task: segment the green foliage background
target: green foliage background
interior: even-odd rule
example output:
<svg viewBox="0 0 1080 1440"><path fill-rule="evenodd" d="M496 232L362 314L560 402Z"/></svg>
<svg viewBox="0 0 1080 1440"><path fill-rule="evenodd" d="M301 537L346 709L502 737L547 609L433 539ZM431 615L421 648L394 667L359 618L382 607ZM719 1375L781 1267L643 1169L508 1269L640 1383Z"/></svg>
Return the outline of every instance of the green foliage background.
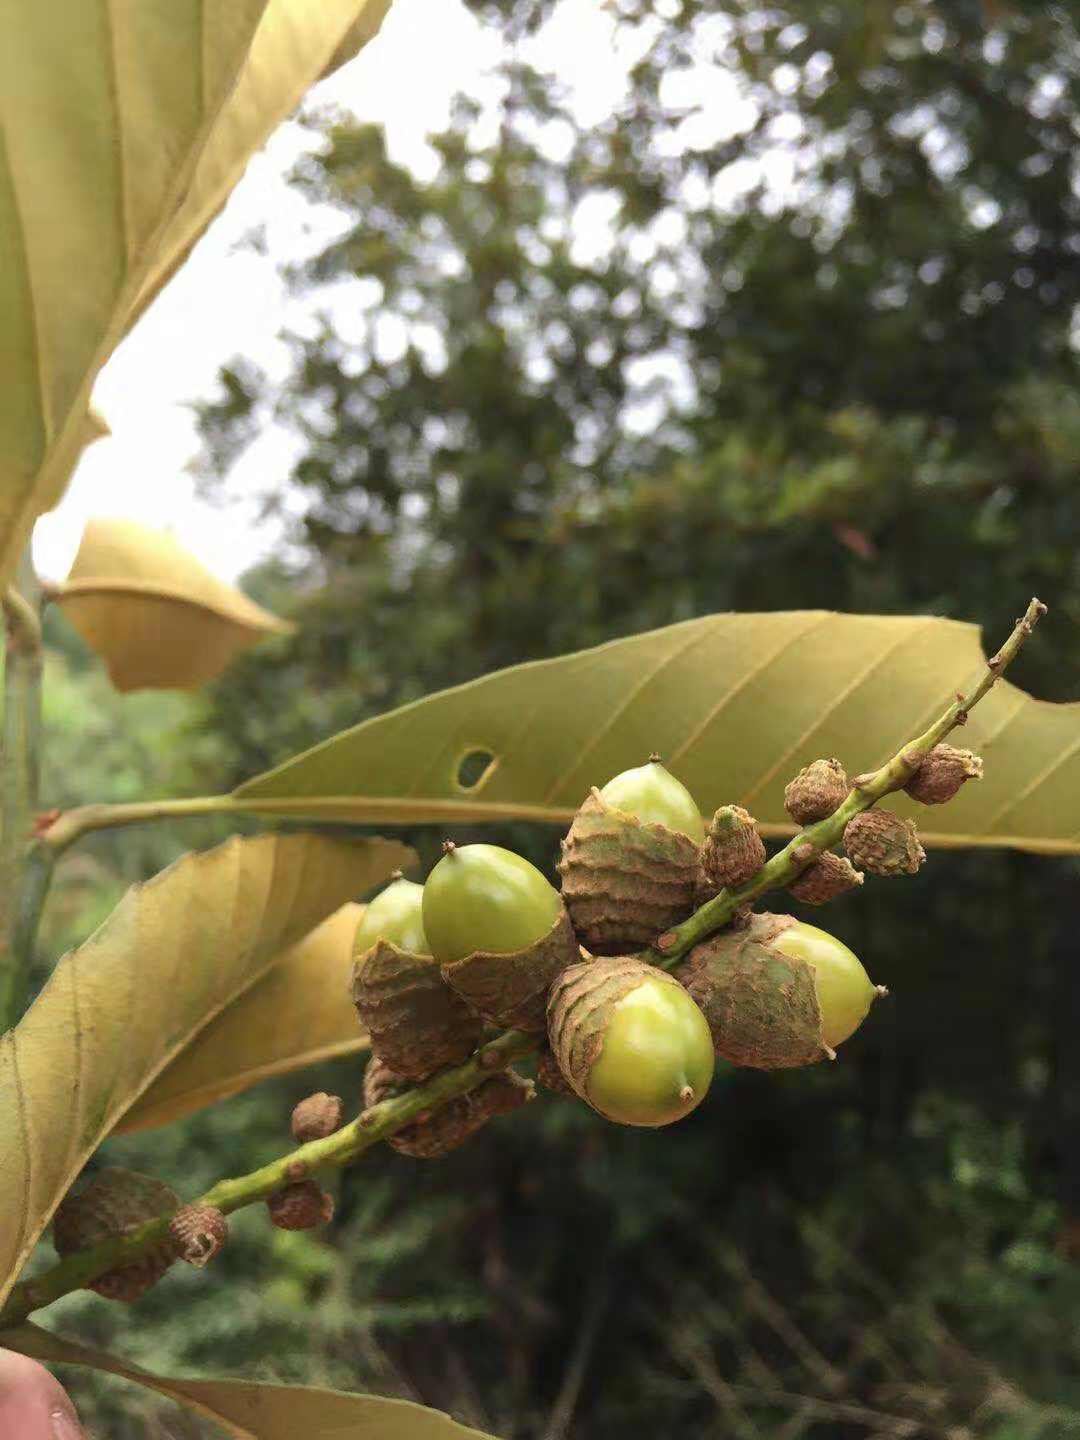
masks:
<svg viewBox="0 0 1080 1440"><path fill-rule="evenodd" d="M250 578L252 594L301 628L237 663L206 697L115 697L55 619L48 719L49 803L221 789L370 714L478 673L714 610L813 607L971 617L1000 638L1031 593L1053 604L1012 678L1047 699L1080 695L1080 419L1072 319L1080 291L1080 212L1073 159L1080 116L1080 35L1069 6L836 0L791 5L620 2L617 16L642 49L629 95L611 120L582 129L558 86L511 51L498 130L462 99L429 184L389 161L380 133L329 114L310 117L323 139L293 178L306 198L340 211L341 236L288 277L319 323L290 339L293 374L279 386L238 358L201 414L209 492L271 416L299 436L289 551ZM380 1154L339 1179L339 1223L320 1238L274 1233L255 1212L235 1217L235 1242L211 1274L174 1276L129 1314L80 1295L56 1307L57 1321L155 1364L373 1388L414 1396L508 1437L978 1435L1010 1440L1080 1431L1078 1070L1075 864L1006 853L936 854L914 880L875 884L822 915L894 993L833 1067L777 1077L727 1073L695 1117L667 1133L622 1131L559 1101L531 1107L437 1166ZM292 1103L313 1087L357 1097L359 1065L343 1061L232 1101L174 1130L110 1143L106 1157L177 1178L190 1190L280 1148ZM46 935L54 953L98 922L125 883L221 833L210 821L92 838L67 862ZM702 63L728 72L757 115L730 138L708 137L681 108ZM102 1396L94 1413L111 1436L157 1435L154 1403ZM503 0L475 10L517 43L545 21L543 0ZM591 204L613 217L598 259L580 250L572 217ZM494 836L551 866L558 837L519 825ZM396 359L376 343L376 321L398 316L409 340ZM442 835L415 829L406 837L430 858ZM763 160L790 167L784 186L761 179ZM355 343L334 328L344 303Z"/></svg>

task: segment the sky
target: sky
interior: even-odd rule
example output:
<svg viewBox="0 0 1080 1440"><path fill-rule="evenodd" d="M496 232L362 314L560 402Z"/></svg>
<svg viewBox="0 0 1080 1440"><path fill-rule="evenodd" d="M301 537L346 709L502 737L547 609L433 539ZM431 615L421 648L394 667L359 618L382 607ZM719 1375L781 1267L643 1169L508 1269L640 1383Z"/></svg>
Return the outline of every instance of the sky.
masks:
<svg viewBox="0 0 1080 1440"><path fill-rule="evenodd" d="M106 365L95 387L94 402L112 432L86 452L59 507L37 523L33 552L39 573L55 580L66 575L88 517L123 516L170 531L217 574L233 579L271 550L280 536L280 520L257 522L254 490L287 476L291 457L288 436L271 431L258 439L229 478L230 492L241 499L226 510L198 499L188 466L199 448L190 402L213 395L218 367L236 354L248 355L271 374L284 373L285 355L277 335L289 316L275 266L315 249L341 221L317 214L287 187L285 174L312 137L301 125L288 121L253 160L227 206L184 266ZM491 70L501 45L455 0L396 0L380 33L353 62L311 93L313 100L339 104L363 119L384 124L391 156L427 176L436 160L424 137L446 126L452 96L460 89L483 101L497 97ZM613 22L600 0L566 0L529 58L543 65L558 56L559 73L588 109L611 110L625 81L626 59L613 52ZM270 259L239 248L238 242L258 225L265 225Z"/></svg>

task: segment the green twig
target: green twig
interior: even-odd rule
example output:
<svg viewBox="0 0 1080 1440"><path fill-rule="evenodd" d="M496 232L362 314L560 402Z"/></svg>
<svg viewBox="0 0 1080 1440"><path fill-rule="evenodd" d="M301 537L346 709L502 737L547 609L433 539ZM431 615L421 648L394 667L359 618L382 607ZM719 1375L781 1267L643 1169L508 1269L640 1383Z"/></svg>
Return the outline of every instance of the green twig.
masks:
<svg viewBox="0 0 1080 1440"><path fill-rule="evenodd" d="M220 1181L194 1202L229 1213L267 1197L283 1187L324 1167L342 1167L425 1113L478 1086L519 1057L539 1047L544 1036L510 1030L480 1048L465 1064L441 1073L405 1095L371 1107L333 1135L301 1146L250 1174ZM0 1328L18 1324L34 1311L81 1287L117 1266L128 1263L164 1242L171 1217L167 1214L152 1219L118 1237L70 1255L49 1270L14 1287L0 1313Z"/></svg>
<svg viewBox="0 0 1080 1440"><path fill-rule="evenodd" d="M25 944L27 931L21 924L23 882L32 818L38 804L41 708L42 638L39 616L33 604L13 586L8 588L1 599L5 626L4 699L2 730L2 771L0 775L0 1031L14 1024L25 1006L34 946ZM28 589L34 582L28 573Z"/></svg>
<svg viewBox="0 0 1080 1440"><path fill-rule="evenodd" d="M878 770L856 777L852 790L834 813L797 833L785 847L767 861L746 884L734 890L723 890L681 924L660 936L654 946L640 957L663 968L671 968L702 940L731 922L737 912L768 891L788 886L819 854L840 844L849 819L907 784L925 755L958 727L966 723L970 710L990 691L1047 609L1040 600L1033 598L1005 644L987 663L987 672L970 698L960 695L924 733L912 740Z"/></svg>
<svg viewBox="0 0 1080 1440"><path fill-rule="evenodd" d="M906 784L926 753L966 720L968 711L986 694L1020 648L1046 607L1034 599L1001 651L988 662L987 674L970 698L959 697L925 733L905 745L884 767L857 778L853 789L832 816L803 830L738 891L723 891L681 925L660 938L656 949L643 952L641 958L668 968L698 942L730 922L736 911L768 890L787 885L818 854L839 842L849 818ZM402 1096L370 1108L334 1135L297 1148L251 1174L220 1181L195 1202L230 1212L265 1198L281 1187L324 1166L342 1167L416 1118L473 1089L498 1070L543 1044L544 1035L509 1031L480 1048L467 1063L437 1075ZM18 1324L31 1313L163 1243L171 1217L162 1215L116 1238L71 1255L34 1279L16 1284L0 1313L0 1327Z"/></svg>

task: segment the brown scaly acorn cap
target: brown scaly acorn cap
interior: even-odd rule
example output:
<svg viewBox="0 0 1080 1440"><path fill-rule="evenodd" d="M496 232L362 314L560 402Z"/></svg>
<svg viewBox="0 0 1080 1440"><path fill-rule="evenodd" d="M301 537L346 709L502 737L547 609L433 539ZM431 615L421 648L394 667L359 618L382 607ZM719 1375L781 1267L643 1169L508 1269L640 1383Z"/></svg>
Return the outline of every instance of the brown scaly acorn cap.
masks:
<svg viewBox="0 0 1080 1440"><path fill-rule="evenodd" d="M118 1236L150 1219L177 1209L180 1198L168 1185L154 1177L117 1167L102 1169L85 1188L65 1197L56 1211L52 1230L54 1247L61 1257ZM166 1240L150 1252L89 1282L89 1287L106 1299L129 1302L138 1298L164 1275L175 1257L172 1241Z"/></svg>
<svg viewBox="0 0 1080 1440"><path fill-rule="evenodd" d="M386 1142L399 1153L418 1159L441 1159L463 1144L493 1118L515 1109L534 1097L534 1086L510 1070L499 1073L473 1090L457 1097L388 1137ZM363 1095L365 1108L406 1093L413 1087L404 1077L397 1075L374 1056L365 1070Z"/></svg>
<svg viewBox="0 0 1080 1440"><path fill-rule="evenodd" d="M564 1078L554 1055L550 1049L545 1049L540 1056L537 1068L537 1083L543 1088L563 1097L575 1096L575 1092Z"/></svg>
<svg viewBox="0 0 1080 1440"><path fill-rule="evenodd" d="M329 1223L334 1214L334 1203L331 1196L325 1192L310 1178L287 1186L269 1196L266 1203L272 1224L277 1228L290 1231L308 1230Z"/></svg>
<svg viewBox="0 0 1080 1440"><path fill-rule="evenodd" d="M826 850L787 887L793 898L810 905L824 904L850 889L864 884L864 875L855 869L847 859Z"/></svg>
<svg viewBox="0 0 1080 1440"><path fill-rule="evenodd" d="M822 1037L822 1020L813 966L773 949L773 942L796 921L790 916L756 912L745 927L721 932L692 949L678 976L706 1016L717 1055L738 1066L768 1069L793 1068L835 1057Z"/></svg>
<svg viewBox="0 0 1080 1440"><path fill-rule="evenodd" d="M701 862L705 875L717 892L723 888L733 889L747 882L766 861L766 852L754 819L742 806L729 805L716 810L701 849Z"/></svg>
<svg viewBox="0 0 1080 1440"><path fill-rule="evenodd" d="M461 1064L475 1049L481 1034L481 1021L447 983L437 960L401 949L382 938L354 960L352 992L359 1018L370 1034L373 1052L400 1074L421 1080L443 1067Z"/></svg>
<svg viewBox="0 0 1080 1440"><path fill-rule="evenodd" d="M851 787L843 766L837 758L817 760L801 770L786 786L784 796L785 808L798 825L810 824L831 815L847 796Z"/></svg>
<svg viewBox="0 0 1080 1440"><path fill-rule="evenodd" d="M914 874L926 858L915 827L911 821L888 811L870 809L853 816L846 826L843 839L844 847L853 864L876 875Z"/></svg>
<svg viewBox="0 0 1080 1440"><path fill-rule="evenodd" d="M605 1031L614 1005L648 979L675 985L681 983L663 971L631 956L598 959L571 967L561 976L552 988L548 1004L548 1033L551 1050L564 1081L588 1104L587 1084L589 1073L602 1051Z"/></svg>
<svg viewBox="0 0 1080 1440"><path fill-rule="evenodd" d="M562 846L561 873L563 898L580 941L593 955L618 956L651 943L659 934L685 920L694 909L702 875L699 847L686 835L656 823L648 823L608 805L595 787L577 813Z"/></svg>
<svg viewBox="0 0 1080 1440"><path fill-rule="evenodd" d="M905 787L906 793L921 803L928 805L946 803L954 797L967 780L983 778L983 760L968 749L958 749L946 744L939 744L929 751Z"/></svg>
<svg viewBox="0 0 1080 1440"><path fill-rule="evenodd" d="M328 1137L340 1128L343 1112L342 1097L330 1095L325 1092L317 1092L300 1101L293 1109L291 1117L291 1132L294 1139L301 1144L314 1140Z"/></svg>
<svg viewBox="0 0 1080 1440"><path fill-rule="evenodd" d="M224 1214L217 1208L190 1204L181 1206L170 1221L169 1232L176 1257L197 1268L202 1268L220 1253L228 1238L228 1223Z"/></svg>
<svg viewBox="0 0 1080 1440"><path fill-rule="evenodd" d="M549 933L519 951L501 953L478 951L453 962L443 962L442 973L447 982L469 1007L491 1025L537 1032L544 1029L547 997L551 984L563 970L580 959L579 945L564 905Z"/></svg>

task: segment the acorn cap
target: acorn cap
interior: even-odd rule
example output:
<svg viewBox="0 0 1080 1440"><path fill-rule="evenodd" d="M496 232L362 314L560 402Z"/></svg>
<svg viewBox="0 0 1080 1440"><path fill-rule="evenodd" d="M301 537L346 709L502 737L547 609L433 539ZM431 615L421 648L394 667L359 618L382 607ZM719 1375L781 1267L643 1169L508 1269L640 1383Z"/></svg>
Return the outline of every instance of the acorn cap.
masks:
<svg viewBox="0 0 1080 1440"><path fill-rule="evenodd" d="M851 788L844 768L837 758L817 760L801 770L785 787L784 804L790 816L800 825L813 823L831 815L846 797Z"/></svg>
<svg viewBox="0 0 1080 1440"><path fill-rule="evenodd" d="M562 894L574 928L583 945L594 955L619 956L652 943L656 936L687 918L694 908L702 876L700 849L688 836L657 823L646 823L607 804L595 787L576 815L562 846L562 858L558 867L562 878Z"/></svg>
<svg viewBox="0 0 1080 1440"><path fill-rule="evenodd" d="M271 1222L276 1228L289 1231L309 1230L328 1223L333 1218L334 1204L332 1197L321 1189L313 1180L307 1179L289 1185L269 1196L266 1201L267 1208Z"/></svg>
<svg viewBox="0 0 1080 1440"><path fill-rule="evenodd" d="M387 1143L399 1153L418 1159L441 1159L464 1143L493 1118L517 1108L532 1098L534 1087L511 1070L500 1072L473 1090L458 1096L429 1114L387 1137ZM372 1058L365 1071L363 1095L365 1108L406 1093L413 1088L405 1078L396 1074L377 1058Z"/></svg>
<svg viewBox="0 0 1080 1440"><path fill-rule="evenodd" d="M787 887L793 898L810 905L824 904L850 889L860 886L864 883L864 875L855 869L848 860L826 850Z"/></svg>
<svg viewBox="0 0 1080 1440"><path fill-rule="evenodd" d="M568 966L580 960L579 946L565 906L561 906L558 917L548 934L520 950L506 953L477 951L459 960L443 963L442 972L446 982L468 1007L492 1025L529 1031L543 1030L545 1023L547 995L553 981Z"/></svg>
<svg viewBox="0 0 1080 1440"><path fill-rule="evenodd" d="M766 1069L795 1068L833 1057L822 1037L822 1018L813 967L804 960L793 958L774 948L772 942L797 921L792 916L755 913L744 928L721 932L692 949L678 976L706 1016L717 1054L735 1065Z"/></svg>
<svg viewBox="0 0 1080 1440"><path fill-rule="evenodd" d="M340 1127L343 1113L343 1102L341 1097L319 1092L306 1097L294 1107L291 1117L291 1132L294 1139L300 1144L330 1136Z"/></svg>
<svg viewBox="0 0 1080 1440"><path fill-rule="evenodd" d="M563 1097L575 1097L574 1089L564 1078L554 1055L550 1049L545 1049L540 1056L537 1068L537 1083L543 1088Z"/></svg>
<svg viewBox="0 0 1080 1440"><path fill-rule="evenodd" d="M61 1257L118 1236L150 1219L175 1210L180 1198L172 1188L157 1178L117 1167L100 1170L89 1184L77 1193L68 1194L57 1209L52 1229L54 1247ZM104 1298L128 1303L138 1298L164 1275L175 1257L172 1241L166 1239L161 1245L123 1266L110 1271L89 1282L89 1287Z"/></svg>
<svg viewBox="0 0 1080 1440"><path fill-rule="evenodd" d="M915 874L926 857L915 827L911 821L889 811L870 809L854 815L845 828L843 840L844 847L853 864L876 875Z"/></svg>
<svg viewBox="0 0 1080 1440"><path fill-rule="evenodd" d="M708 881L716 892L723 888L733 889L746 883L766 861L766 852L753 817L742 806L730 805L718 809L709 825L707 835L701 849L701 864Z"/></svg>
<svg viewBox="0 0 1080 1440"><path fill-rule="evenodd" d="M446 982L437 959L403 950L382 938L370 949L356 958L353 969L352 994L360 1020L370 1033L373 1052L401 1075L421 1080L443 1067L462 1063L477 1048L482 1028L480 1020Z"/></svg>
<svg viewBox="0 0 1080 1440"><path fill-rule="evenodd" d="M169 1234L177 1258L200 1270L223 1249L228 1237L228 1221L221 1211L213 1207L190 1204L181 1206L170 1221Z"/></svg>
<svg viewBox="0 0 1080 1440"><path fill-rule="evenodd" d="M958 749L946 744L939 744L930 750L904 788L909 796L926 805L946 803L954 797L967 780L983 778L983 760L968 749Z"/></svg>

